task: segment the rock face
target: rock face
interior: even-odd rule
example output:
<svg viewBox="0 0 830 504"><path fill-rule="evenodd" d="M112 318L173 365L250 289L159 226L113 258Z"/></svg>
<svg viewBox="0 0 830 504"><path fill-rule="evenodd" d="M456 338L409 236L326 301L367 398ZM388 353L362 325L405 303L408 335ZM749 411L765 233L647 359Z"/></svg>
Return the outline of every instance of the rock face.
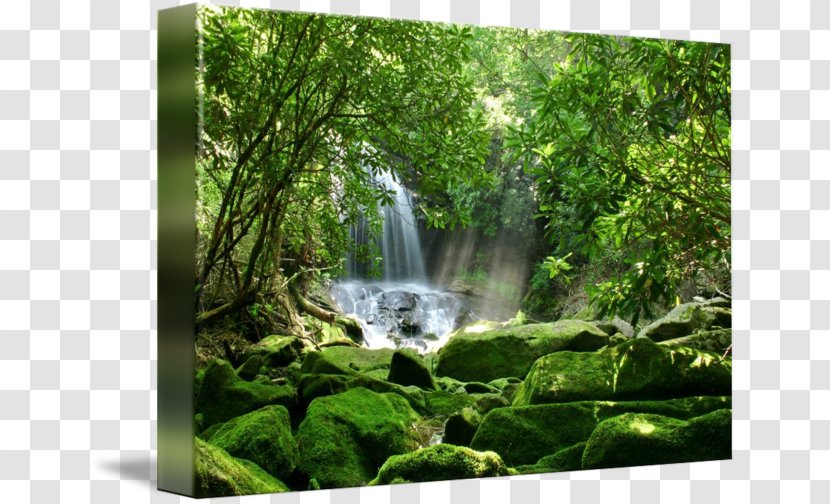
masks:
<svg viewBox="0 0 830 504"><path fill-rule="evenodd" d="M505 461L512 466L535 463L541 458L573 445L587 440L600 421L630 412L652 413L674 418L687 419L719 409L732 407L728 397L690 397L663 401L640 401L622 402L586 401L558 404L549 404L495 409L484 417L469 446L477 450L491 450L501 454Z"/></svg>
<svg viewBox="0 0 830 504"><path fill-rule="evenodd" d="M223 449L235 457L250 460L272 475L282 480L288 480L296 467L299 455L291 430L289 413L284 407L272 405L233 419L222 425L208 440L211 444Z"/></svg>
<svg viewBox="0 0 830 504"><path fill-rule="evenodd" d="M644 327L638 334L637 338L647 338L657 342L689 335L695 332L707 330L716 325L723 327L731 327L731 311L723 306L717 299L706 301L697 301L681 304L672 309L666 316Z"/></svg>
<svg viewBox="0 0 830 504"><path fill-rule="evenodd" d="M195 443L195 494L197 498L284 492L289 490L286 485L269 474L252 462L242 459L236 459L223 450L196 438Z"/></svg>
<svg viewBox="0 0 830 504"><path fill-rule="evenodd" d="M695 461L723 459L731 457L731 410L720 410L686 421L653 414L630 413L618 416L601 422L588 439L582 459L583 468L590 469L623 466L661 464Z"/></svg>
<svg viewBox="0 0 830 504"><path fill-rule="evenodd" d="M544 355L565 350L587 352L595 350L607 344L609 336L588 322L573 320L563 320L554 323L532 324L514 327L504 327L479 333L469 332L461 332L451 337L447 343L439 352L436 374L440 376L449 376L458 380L488 382L497 378L510 377L524 378L535 360Z"/></svg>
<svg viewBox="0 0 830 504"><path fill-rule="evenodd" d="M513 406L585 400L612 400L657 399L693 395L725 395L731 393L731 360L723 360L717 354L681 347L669 347L657 344L646 338L637 338L614 347L610 347L594 353L559 352L544 356L536 361L517 392L513 402Z"/></svg>
<svg viewBox="0 0 830 504"><path fill-rule="evenodd" d="M419 417L404 399L394 393L379 394L363 388L355 388L339 394L315 399L308 407L306 418L299 427L296 438L300 455L301 467L308 476L316 481L320 488L348 487L365 485L374 478L378 468L391 456L409 451L417 447L412 425Z"/></svg>
<svg viewBox="0 0 830 504"><path fill-rule="evenodd" d="M296 394L294 388L287 386L279 386L254 382L246 382L238 377L229 363L221 360L216 360L211 362L205 370L195 402L195 410L203 415L203 426L207 427L253 411L267 405L276 404L291 408L296 401Z"/></svg>
<svg viewBox="0 0 830 504"><path fill-rule="evenodd" d="M392 357L388 377L388 381L402 385L412 385L431 390L436 388L429 370L425 366L422 359L415 351L408 349L396 350Z"/></svg>
<svg viewBox="0 0 830 504"><path fill-rule="evenodd" d="M436 481L455 479L503 476L508 474L506 466L498 455L492 452L478 452L465 447L461 447L448 444L438 444L418 450L414 452L390 457L388 461L381 467L377 477L369 484L378 485L396 483Z"/></svg>

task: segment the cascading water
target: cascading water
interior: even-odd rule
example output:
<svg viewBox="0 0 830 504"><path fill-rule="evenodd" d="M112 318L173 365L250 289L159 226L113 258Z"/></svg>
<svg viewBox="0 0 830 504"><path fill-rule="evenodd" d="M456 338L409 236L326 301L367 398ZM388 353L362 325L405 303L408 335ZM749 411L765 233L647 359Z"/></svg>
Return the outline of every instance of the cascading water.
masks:
<svg viewBox="0 0 830 504"><path fill-rule="evenodd" d="M360 322L364 330L365 344L369 347L412 347L422 351L430 351L440 347L453 329L462 311L463 303L454 295L431 286L427 281L418 233L409 192L387 172L381 172L373 179L376 184L393 193L394 205L380 207L383 218L382 233L377 242L382 255L383 281L377 282L367 278L367 266L350 257L347 262L348 281L336 283L331 290L332 297L344 313L354 315ZM357 244L368 243L368 230L364 221L350 228L350 235Z"/></svg>

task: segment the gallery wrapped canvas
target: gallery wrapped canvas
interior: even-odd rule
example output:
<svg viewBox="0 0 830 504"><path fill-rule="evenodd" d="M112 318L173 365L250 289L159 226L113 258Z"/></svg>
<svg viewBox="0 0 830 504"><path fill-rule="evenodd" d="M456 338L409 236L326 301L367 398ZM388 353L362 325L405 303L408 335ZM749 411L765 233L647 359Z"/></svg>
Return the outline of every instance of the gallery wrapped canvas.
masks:
<svg viewBox="0 0 830 504"><path fill-rule="evenodd" d="M159 488L187 495L212 497L711 460L731 457L730 136L730 50L721 44L445 24L200 5L159 12Z"/></svg>

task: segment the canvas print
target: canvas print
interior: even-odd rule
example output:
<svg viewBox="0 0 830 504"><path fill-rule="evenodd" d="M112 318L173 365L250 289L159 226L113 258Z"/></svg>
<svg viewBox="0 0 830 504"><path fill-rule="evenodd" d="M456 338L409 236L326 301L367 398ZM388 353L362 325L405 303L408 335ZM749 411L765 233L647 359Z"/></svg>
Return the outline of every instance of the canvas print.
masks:
<svg viewBox="0 0 830 504"><path fill-rule="evenodd" d="M195 269L191 288L195 319L194 420L194 495L204 497L364 486L722 459L731 457L730 54L729 45L208 6L198 6L195 31Z"/></svg>

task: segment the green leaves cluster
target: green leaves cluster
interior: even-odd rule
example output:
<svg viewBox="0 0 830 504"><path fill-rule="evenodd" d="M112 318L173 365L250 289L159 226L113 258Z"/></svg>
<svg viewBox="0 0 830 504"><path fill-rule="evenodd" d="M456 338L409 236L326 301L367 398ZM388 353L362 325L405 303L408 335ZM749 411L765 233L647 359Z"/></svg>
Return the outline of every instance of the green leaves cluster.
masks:
<svg viewBox="0 0 830 504"><path fill-rule="evenodd" d="M551 74L542 76L531 100L535 107L530 120L516 135L524 148L526 162L537 183L540 216L546 220L546 233L558 257L571 252L579 263L597 258L610 249L622 251L629 268L620 276L592 288L591 297L605 313L616 313L638 317L642 311L647 315L656 303L672 303L680 285L713 271L728 272L729 266L730 209L730 82L729 47L725 45L574 34L567 37L570 48L568 56Z"/></svg>

